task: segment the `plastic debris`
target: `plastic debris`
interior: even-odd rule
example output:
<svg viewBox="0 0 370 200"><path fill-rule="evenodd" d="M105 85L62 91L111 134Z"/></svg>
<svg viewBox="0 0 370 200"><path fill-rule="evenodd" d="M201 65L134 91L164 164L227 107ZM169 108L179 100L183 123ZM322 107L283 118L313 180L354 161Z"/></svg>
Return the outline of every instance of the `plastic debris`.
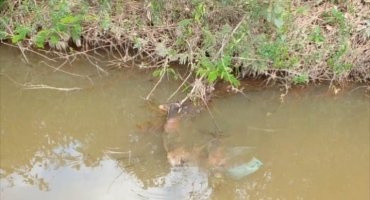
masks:
<svg viewBox="0 0 370 200"><path fill-rule="evenodd" d="M229 169L226 172L227 176L233 179L238 180L243 178L257 171L263 164L261 161L254 157L253 157L251 161Z"/></svg>

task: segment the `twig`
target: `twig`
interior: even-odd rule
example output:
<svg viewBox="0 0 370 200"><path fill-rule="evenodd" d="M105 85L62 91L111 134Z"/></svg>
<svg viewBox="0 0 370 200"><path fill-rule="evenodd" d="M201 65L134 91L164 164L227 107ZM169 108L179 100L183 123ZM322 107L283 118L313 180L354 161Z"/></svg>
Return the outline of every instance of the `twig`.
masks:
<svg viewBox="0 0 370 200"><path fill-rule="evenodd" d="M168 102L181 88L187 81L190 77L192 75L191 70L188 75L182 83L173 94L170 94L172 95L168 98L166 102ZM193 55L192 50L189 42L186 40L187 43L189 48L190 54L189 59L190 63L190 67L192 70L193 66L193 59L192 61ZM183 104L186 100L185 98L185 101L183 99L180 104L182 105Z"/></svg>
<svg viewBox="0 0 370 200"><path fill-rule="evenodd" d="M26 64L30 64L30 63L27 57L24 52L25 47L24 49L21 45L21 43L18 43L18 47L20 50L24 58L25 58Z"/></svg>
<svg viewBox="0 0 370 200"><path fill-rule="evenodd" d="M160 79L155 85L145 99L145 100L149 100L150 97L157 87L162 80L164 76L166 73L165 73L167 70L166 71L167 67L168 60L167 58L164 64L163 63L164 72L161 76Z"/></svg>
<svg viewBox="0 0 370 200"><path fill-rule="evenodd" d="M36 54L48 60L55 62L58 62L54 59L52 59L38 52L31 49L25 48L23 49L26 50ZM14 45L4 42L0 42L0 43L11 47L18 48L20 47L15 45Z"/></svg>
<svg viewBox="0 0 370 200"><path fill-rule="evenodd" d="M236 31L240 26L241 24L244 20L246 16L247 15L244 15L237 25L233 30L231 33L227 38L228 39L230 39ZM226 38L225 38L222 43L222 45L218 52L215 54L214 59L218 58L217 57L222 51L226 43Z"/></svg>
<svg viewBox="0 0 370 200"><path fill-rule="evenodd" d="M89 55L85 54L86 57L88 61L98 69L98 73L100 70L102 72L106 75L110 74L103 69L96 63L92 62L89 57L91 57Z"/></svg>
<svg viewBox="0 0 370 200"><path fill-rule="evenodd" d="M174 93L170 94L172 95L165 101L167 102L176 94L187 81L190 77L192 75L191 72L190 72L186 78L177 89Z"/></svg>
<svg viewBox="0 0 370 200"><path fill-rule="evenodd" d="M83 88L76 87L70 88L62 88L50 86L42 84L36 85L34 85L30 83L26 83L26 84L21 85L26 88L24 89L47 89L63 91L67 91L82 90Z"/></svg>
<svg viewBox="0 0 370 200"><path fill-rule="evenodd" d="M359 86L361 87L356 87L356 88L348 92L348 94L349 94L357 90L358 89L363 88L367 88L367 90L370 90L370 86Z"/></svg>
<svg viewBox="0 0 370 200"><path fill-rule="evenodd" d="M125 171L123 169L122 172L119 173L112 181L109 186L107 190L107 194L108 193L110 189L113 184ZM134 166L134 164L130 164L123 167L127 167L125 168L130 167Z"/></svg>
<svg viewBox="0 0 370 200"><path fill-rule="evenodd" d="M5 76L10 80L17 85L24 87L24 89L49 89L63 91L67 91L82 90L83 88L74 87L72 88L62 88L50 86L42 84L35 85L30 83L27 83L23 84L18 82L13 79L8 75L3 73L0 73L0 75L4 75Z"/></svg>
<svg viewBox="0 0 370 200"><path fill-rule="evenodd" d="M265 129L256 127L248 126L248 129L256 130L261 131L270 132L274 132L283 131L283 129Z"/></svg>
<svg viewBox="0 0 370 200"><path fill-rule="evenodd" d="M110 189L113 184L125 171L123 169L121 173L120 171L120 175L119 173L112 181L109 186L107 190L107 194L108 193Z"/></svg>
<svg viewBox="0 0 370 200"><path fill-rule="evenodd" d="M70 75L79 77L86 78L92 83L90 84L94 84L91 78L87 75L81 75L73 73L68 72L58 68L57 69L54 67L50 65L43 61L39 62L42 63L51 68L56 69L56 70L67 74Z"/></svg>
<svg viewBox="0 0 370 200"><path fill-rule="evenodd" d="M197 90L201 90L197 88L201 87L197 85L204 85L201 82L202 80L203 80L204 76L203 74L201 77L196 79L193 83L193 85L192 83L193 87L192 89L183 100L180 101L181 106L187 99L189 99ZM202 94L200 98L204 99L203 98L203 96ZM199 84L196 83L199 83L200 82L201 83Z"/></svg>

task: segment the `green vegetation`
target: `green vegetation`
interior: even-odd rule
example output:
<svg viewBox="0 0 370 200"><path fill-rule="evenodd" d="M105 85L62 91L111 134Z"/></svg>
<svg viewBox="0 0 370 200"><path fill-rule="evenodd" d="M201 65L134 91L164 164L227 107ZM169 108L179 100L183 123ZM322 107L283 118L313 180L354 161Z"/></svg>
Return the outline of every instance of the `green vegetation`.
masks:
<svg viewBox="0 0 370 200"><path fill-rule="evenodd" d="M144 57L139 67L144 68L158 68L152 75L162 77L167 74L178 78L177 72L169 66L170 61L188 65L196 78L193 86L192 95L203 94L199 91L219 80L223 80L237 87L241 78L263 75L268 78L289 84L305 84L318 81L331 81L339 83L350 80L361 81L370 81L370 4L366 1L298 1L276 0L263 1L255 0L177 0L173 1L157 0L133 1L103 0L53 0L49 1L39 0L11 1L7 0L0 2L0 39L10 41L25 49L35 47L52 51L58 55L88 52L91 47L108 49L112 51L126 51L126 55L110 62L120 66L124 62ZM134 53L128 54L128 49L135 49Z"/></svg>

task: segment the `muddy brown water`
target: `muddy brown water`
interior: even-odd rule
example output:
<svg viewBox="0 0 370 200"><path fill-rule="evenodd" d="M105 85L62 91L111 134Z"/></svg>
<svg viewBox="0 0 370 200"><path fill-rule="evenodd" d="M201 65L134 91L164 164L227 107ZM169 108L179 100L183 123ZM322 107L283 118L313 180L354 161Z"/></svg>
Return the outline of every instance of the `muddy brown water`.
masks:
<svg viewBox="0 0 370 200"><path fill-rule="evenodd" d="M225 140L226 145L254 147L249 156L258 158L264 165L256 172L240 180L213 177L208 168L195 166L187 167L171 167L167 162L160 131L148 131L140 129L148 120L163 124L164 115L150 109L143 100L153 87L150 71L129 69L111 70L108 75L100 74L93 65L79 59L70 66L64 68L67 72L82 75L76 76L56 71L46 66L38 56L27 55L32 65L25 65L18 50L4 46L0 47L1 80L1 158L0 167L2 200L45 199L79 199L102 200L127 199L216 199L327 200L334 199L369 200L369 138L370 108L368 95L363 88L345 90L337 95L327 94L327 86L313 86L303 90L294 90L281 101L280 88L246 89L245 93L252 101L248 101L240 94L214 100L210 108L215 121L225 134L230 135ZM207 133L215 131L214 123L208 112L204 111L195 117L184 121L186 133L196 135L196 141ZM153 94L154 105L165 102L181 83L167 78ZM30 84L62 88L89 88L70 92L51 89L26 89ZM173 100L182 99L183 95L177 94Z"/></svg>

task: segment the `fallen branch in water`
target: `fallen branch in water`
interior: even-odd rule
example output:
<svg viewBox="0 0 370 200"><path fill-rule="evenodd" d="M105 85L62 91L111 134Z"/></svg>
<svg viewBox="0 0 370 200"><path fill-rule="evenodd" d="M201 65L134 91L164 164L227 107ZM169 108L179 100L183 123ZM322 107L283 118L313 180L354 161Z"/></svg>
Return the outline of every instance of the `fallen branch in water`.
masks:
<svg viewBox="0 0 370 200"><path fill-rule="evenodd" d="M26 88L24 89L47 89L63 91L67 91L82 90L83 88L76 87L70 88L62 88L50 86L42 84L36 85L30 83L26 83L26 84L21 85Z"/></svg>
<svg viewBox="0 0 370 200"><path fill-rule="evenodd" d="M248 129L255 130L259 131L272 132L285 131L282 129L266 129L255 127L248 126Z"/></svg>
<svg viewBox="0 0 370 200"><path fill-rule="evenodd" d="M63 91L67 91L82 90L83 88L76 87L70 88L62 88L50 86L42 84L36 85L29 83L27 83L23 84L18 82L13 79L8 75L3 73L0 73L0 75L4 75L5 76L11 81L15 84L20 86L23 87L25 88L23 89L49 89Z"/></svg>

